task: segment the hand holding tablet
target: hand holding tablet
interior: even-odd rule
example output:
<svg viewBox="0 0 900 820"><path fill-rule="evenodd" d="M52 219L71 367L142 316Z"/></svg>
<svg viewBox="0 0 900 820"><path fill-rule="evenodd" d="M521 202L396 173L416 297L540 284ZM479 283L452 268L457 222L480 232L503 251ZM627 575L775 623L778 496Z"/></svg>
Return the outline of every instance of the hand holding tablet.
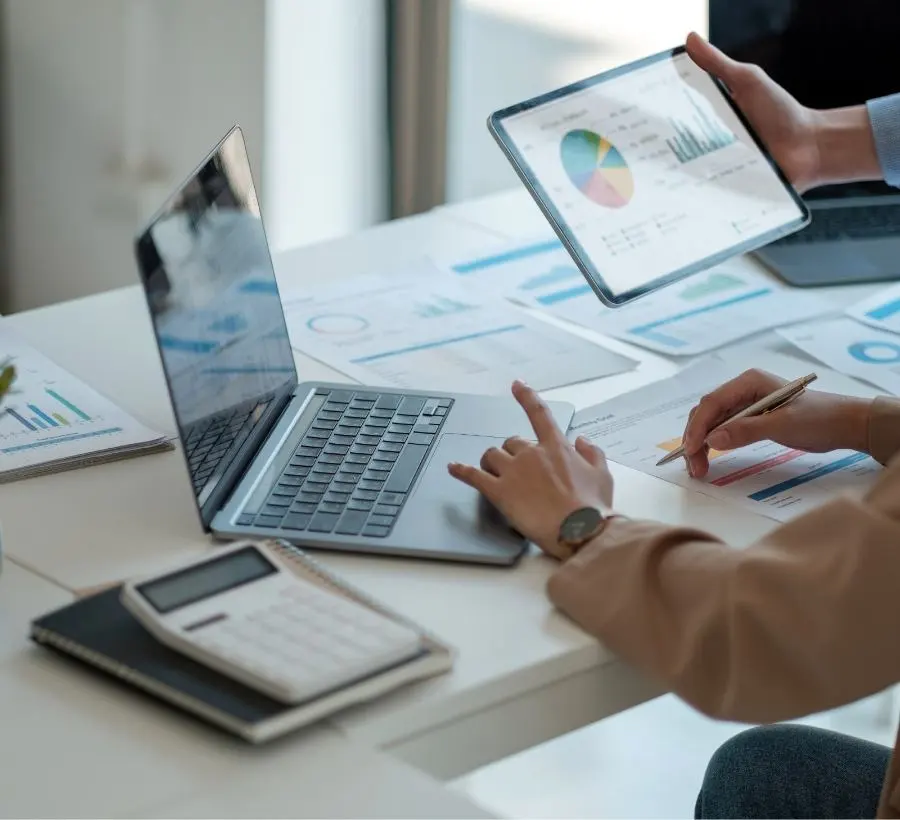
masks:
<svg viewBox="0 0 900 820"><path fill-rule="evenodd" d="M598 297L609 306L621 306L649 292L800 229L809 223L809 212L721 84L691 61L683 46L595 76L492 114L487 125Z"/></svg>

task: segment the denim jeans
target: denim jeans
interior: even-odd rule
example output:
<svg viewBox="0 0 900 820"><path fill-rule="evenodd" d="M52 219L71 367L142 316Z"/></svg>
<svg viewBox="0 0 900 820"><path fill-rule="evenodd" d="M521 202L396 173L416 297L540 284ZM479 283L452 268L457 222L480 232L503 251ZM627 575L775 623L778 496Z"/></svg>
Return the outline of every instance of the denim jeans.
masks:
<svg viewBox="0 0 900 820"><path fill-rule="evenodd" d="M890 754L886 747L833 732L801 725L783 724L748 729L720 746L709 763L695 809L695 818L874 818Z"/></svg>

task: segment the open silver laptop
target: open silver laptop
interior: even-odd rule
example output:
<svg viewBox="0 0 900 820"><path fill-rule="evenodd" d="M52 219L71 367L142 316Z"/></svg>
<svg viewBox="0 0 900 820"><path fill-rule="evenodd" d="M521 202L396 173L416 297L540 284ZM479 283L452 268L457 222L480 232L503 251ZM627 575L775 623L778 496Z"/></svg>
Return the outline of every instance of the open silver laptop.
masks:
<svg viewBox="0 0 900 820"><path fill-rule="evenodd" d="M511 565L526 546L494 509L446 473L449 461L477 463L485 449L514 434L532 438L526 418L512 399L335 384L299 383L242 134L235 127L170 199L136 241L136 254L202 525L220 538L279 537L302 546ZM554 403L553 413L564 430L571 422L573 407ZM327 276L327 271L310 271L310 277Z"/></svg>

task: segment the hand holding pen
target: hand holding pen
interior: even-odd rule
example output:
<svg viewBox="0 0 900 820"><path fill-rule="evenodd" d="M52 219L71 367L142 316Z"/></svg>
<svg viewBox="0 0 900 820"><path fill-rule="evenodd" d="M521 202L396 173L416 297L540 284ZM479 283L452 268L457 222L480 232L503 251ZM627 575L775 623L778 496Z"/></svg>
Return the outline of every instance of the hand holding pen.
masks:
<svg viewBox="0 0 900 820"><path fill-rule="evenodd" d="M824 452L836 449L866 450L869 412L872 400L833 394L805 389L815 378L814 374L791 383L765 371L750 370L707 395L692 411L683 438L683 449L673 452L665 462L684 455L690 473L696 478L703 478L709 470L708 449L729 450L765 440L771 440L786 446L810 452Z"/></svg>

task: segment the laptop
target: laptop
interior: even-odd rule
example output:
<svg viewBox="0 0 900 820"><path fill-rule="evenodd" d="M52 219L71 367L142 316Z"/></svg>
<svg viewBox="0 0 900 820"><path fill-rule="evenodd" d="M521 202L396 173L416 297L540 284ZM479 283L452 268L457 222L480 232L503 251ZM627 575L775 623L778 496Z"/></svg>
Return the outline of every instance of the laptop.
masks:
<svg viewBox="0 0 900 820"><path fill-rule="evenodd" d="M528 546L493 507L446 473L448 462L478 463L484 451L513 435L534 439L526 418L512 397L492 397L342 384L299 382L242 133L236 126L160 210L135 243L138 266L177 423L181 444L203 528L220 538L275 537L305 547L507 565L513 564ZM567 430L575 408L555 402L551 407L559 426ZM327 277L328 271L311 271L310 276Z"/></svg>
<svg viewBox="0 0 900 820"><path fill-rule="evenodd" d="M900 25L900 5L882 0L709 0L709 39L736 59L757 64L805 105L815 109L859 105L870 99L900 91L896 63L896 40ZM756 253L759 259L793 286L809 286L882 281L900 279L900 191L880 182L821 187L803 195L812 213L812 223L802 231L771 244Z"/></svg>

